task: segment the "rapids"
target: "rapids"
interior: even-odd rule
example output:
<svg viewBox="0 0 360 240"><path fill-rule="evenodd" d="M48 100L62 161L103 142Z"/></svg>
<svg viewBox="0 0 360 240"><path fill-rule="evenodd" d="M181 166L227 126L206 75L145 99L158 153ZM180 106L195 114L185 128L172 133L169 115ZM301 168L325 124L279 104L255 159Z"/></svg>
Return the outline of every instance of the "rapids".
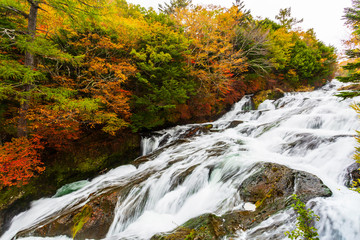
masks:
<svg viewBox="0 0 360 240"><path fill-rule="evenodd" d="M107 240L128 239L150 239L155 233L170 231L189 219L205 213L220 215L235 209L252 209L252 205L243 201L237 191L240 183L251 174L250 168L256 163L261 161L278 163L294 169L305 171L317 176L333 191L333 196L328 198L315 198L307 203L321 219L315 224L321 240L354 240L360 237L360 194L352 191L345 187L346 177L346 169L354 162L352 158L356 144L354 137L360 126L360 122L355 111L349 106L355 102L359 102L360 98L342 100L334 95L343 84L335 80L318 90L311 92L288 93L282 98L275 101L267 100L259 106L259 110L248 110L250 97L246 96L234 106L232 110L216 121L211 123L180 126L155 132L142 140L142 151L144 155L150 154L151 161L146 161L138 166L130 165L121 166L84 184L82 188L66 195L38 200L33 202L29 210L18 215L13 219L10 228L1 236L1 240L15 239L17 234L27 229L32 229L84 205L92 198L120 186L125 186L136 179L144 179L126 195L118 199L114 220L106 236ZM281 236L276 239L287 239L283 233L295 227L294 211L290 209L272 216L254 228L238 234L237 239L269 239L273 236ZM207 128L207 131L199 131L186 138L188 131L197 127ZM53 238L26 237L21 239L33 240L38 239L70 239L63 236Z"/></svg>

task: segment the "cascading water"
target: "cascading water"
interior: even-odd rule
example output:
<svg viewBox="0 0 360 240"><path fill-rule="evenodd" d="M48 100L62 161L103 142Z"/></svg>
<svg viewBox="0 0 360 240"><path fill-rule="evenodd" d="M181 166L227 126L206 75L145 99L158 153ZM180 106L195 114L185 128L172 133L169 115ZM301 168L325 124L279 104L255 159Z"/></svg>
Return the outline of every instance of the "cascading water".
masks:
<svg viewBox="0 0 360 240"><path fill-rule="evenodd" d="M359 120L355 112L348 106L352 103L360 101L360 98L342 101L334 95L342 83L334 81L323 88L313 92L299 93L289 93L279 100L273 101L267 100L259 106L259 110L248 111L245 106L250 101L248 96L234 106L233 110L215 122L207 124L182 126L157 132L153 137L143 139L143 154L152 153L149 160L137 166L130 165L122 166L94 179L82 188L64 196L38 200L32 203L31 209L16 216L12 221L10 228L1 236L1 240L9 240L15 238L19 232L40 226L86 204L91 199L107 191L136 182L129 191L118 199L113 221L105 239L147 239L159 232L170 231L191 218L206 213L214 213L220 215L232 210L251 208L251 204L245 203L238 194L238 186L252 173L254 164L258 162L273 162L317 175L332 191L334 196L327 198L316 198L310 201L316 214L320 216L320 221L315 223L321 239L352 240L360 237L360 195L344 187L346 168L353 163L352 157L356 143L354 138L355 130L360 128ZM237 239L268 239L276 235L286 240L284 232L294 228L294 217L291 209L272 216L254 228L243 232L238 232ZM271 231L260 231L271 226ZM26 239L43 239L28 236ZM52 239L68 239L60 236Z"/></svg>

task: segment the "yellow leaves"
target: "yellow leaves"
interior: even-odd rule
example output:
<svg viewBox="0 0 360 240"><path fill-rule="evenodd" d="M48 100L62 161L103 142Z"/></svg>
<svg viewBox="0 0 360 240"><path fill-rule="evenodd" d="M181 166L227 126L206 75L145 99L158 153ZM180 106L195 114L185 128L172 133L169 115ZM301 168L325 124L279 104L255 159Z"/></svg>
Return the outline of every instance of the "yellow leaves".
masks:
<svg viewBox="0 0 360 240"><path fill-rule="evenodd" d="M294 69L290 69L288 72L288 76L289 75L293 77L295 77L297 74L295 70Z"/></svg>
<svg viewBox="0 0 360 240"><path fill-rule="evenodd" d="M235 50L232 42L236 35L236 31L237 21L244 15L236 6L229 9L220 8L215 6L207 7L197 6L189 9L179 9L175 17L178 23L186 29L185 34L190 40L190 53L188 62L192 69L192 75L196 77L201 84L200 91L210 93L222 93L224 89L228 89L232 80L233 75L233 71L240 73L246 71L247 65L243 56L241 50Z"/></svg>
<svg viewBox="0 0 360 240"><path fill-rule="evenodd" d="M124 62L117 64L113 64L110 66L110 70L114 72L115 77L118 78L118 81L123 82L125 82L126 81L128 76L132 75L137 71L136 67L126 62Z"/></svg>
<svg viewBox="0 0 360 240"><path fill-rule="evenodd" d="M47 13L45 14L40 14L39 17L39 25L38 29L39 29L41 34L49 34L53 35L57 33L57 32L60 28L65 29L70 29L69 25L66 24L66 18L67 16L63 14L58 14L56 10L50 6L46 4L42 4L41 8Z"/></svg>
<svg viewBox="0 0 360 240"><path fill-rule="evenodd" d="M136 67L132 65L124 60L120 59L111 59L114 60L113 62L102 58L96 57L95 57L88 63L89 69L89 70L88 74L93 76L93 80L95 76L95 81L101 81L102 78L104 78L104 75L108 75L113 76L114 80L115 80L122 83L126 81L128 77L128 76L133 75L136 71ZM120 63L115 63L118 62Z"/></svg>
<svg viewBox="0 0 360 240"><path fill-rule="evenodd" d="M105 132L112 135L115 135L117 131L129 126L129 123L124 120L120 118L114 113L112 113L99 111L95 113L94 119L97 124L102 124L106 125L101 129Z"/></svg>
<svg viewBox="0 0 360 240"><path fill-rule="evenodd" d="M97 73L98 74L106 74L108 73L108 69L106 67L105 59L100 59L102 58L94 57L89 63L89 70Z"/></svg>
<svg viewBox="0 0 360 240"><path fill-rule="evenodd" d="M295 33L289 32L288 32L286 28L281 28L270 34L272 35L270 35L272 39L271 44L271 50L273 53L274 57L272 60L273 64L276 69L281 69L285 67L286 62L288 62L291 56L290 57L291 50L295 45L295 41L293 40L294 34Z"/></svg>

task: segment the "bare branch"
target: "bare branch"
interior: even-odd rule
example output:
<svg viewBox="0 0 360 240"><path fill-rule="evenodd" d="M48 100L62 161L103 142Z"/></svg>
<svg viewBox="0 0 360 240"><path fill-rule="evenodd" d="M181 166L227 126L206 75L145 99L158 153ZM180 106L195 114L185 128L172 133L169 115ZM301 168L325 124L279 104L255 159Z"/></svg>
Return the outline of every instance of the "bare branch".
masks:
<svg viewBox="0 0 360 240"><path fill-rule="evenodd" d="M103 7L91 5L83 1L79 0L77 1L84 5L89 7L94 8L100 9Z"/></svg>
<svg viewBox="0 0 360 240"><path fill-rule="evenodd" d="M16 39L15 38L15 30L13 29L0 28L0 32L1 36L5 36L3 35L7 36L12 40Z"/></svg>
<svg viewBox="0 0 360 240"><path fill-rule="evenodd" d="M21 15L27 19L29 18L29 15L26 13L14 7L10 6L1 6L4 8L11 11Z"/></svg>

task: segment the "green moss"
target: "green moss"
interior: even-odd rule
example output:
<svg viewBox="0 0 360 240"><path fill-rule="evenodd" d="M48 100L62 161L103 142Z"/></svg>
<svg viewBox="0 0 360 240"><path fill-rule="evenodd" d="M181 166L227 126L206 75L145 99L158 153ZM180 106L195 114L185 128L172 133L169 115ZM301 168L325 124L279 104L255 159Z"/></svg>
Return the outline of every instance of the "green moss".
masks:
<svg viewBox="0 0 360 240"><path fill-rule="evenodd" d="M166 234L157 234L152 237L151 240L182 240L186 238L187 236L191 236L191 232L194 230L181 226L174 232Z"/></svg>
<svg viewBox="0 0 360 240"><path fill-rule="evenodd" d="M253 97L253 100L254 104L256 110L257 109L259 105L267 99L268 99L268 96L271 92L271 90L267 90L265 91L261 91L258 93Z"/></svg>
<svg viewBox="0 0 360 240"><path fill-rule="evenodd" d="M214 238L213 234L209 231L208 227L203 226L198 229L192 229L188 235L186 236L185 236L184 240L188 240L203 239L214 239Z"/></svg>
<svg viewBox="0 0 360 240"><path fill-rule="evenodd" d="M87 157L83 159L75 159L75 160L77 164L77 170L81 172L90 172L100 170L106 164L104 164L106 161L108 157L107 155L102 155L91 158L92 157Z"/></svg>
<svg viewBox="0 0 360 240"><path fill-rule="evenodd" d="M193 228L190 233L186 236L185 235L185 240L193 240L196 236L196 232Z"/></svg>
<svg viewBox="0 0 360 240"><path fill-rule="evenodd" d="M73 219L74 225L72 231L72 237L75 238L76 234L82 229L84 225L90 218L92 214L92 209L90 206L86 205L85 205L79 213L75 215Z"/></svg>
<svg viewBox="0 0 360 240"><path fill-rule="evenodd" d="M274 189L270 189L263 199L259 200L255 203L256 208L258 208L263 204L266 199L271 198L272 194L272 193Z"/></svg>
<svg viewBox="0 0 360 240"><path fill-rule="evenodd" d="M256 110L260 104L266 100L276 100L284 96L284 92L283 91L279 89L274 89L276 90L271 90L261 91L256 94L253 98L253 102Z"/></svg>
<svg viewBox="0 0 360 240"><path fill-rule="evenodd" d="M24 192L21 188L17 187L8 187L3 189L0 192L0 210L7 206L6 205L10 204L14 202L18 199L24 196Z"/></svg>

